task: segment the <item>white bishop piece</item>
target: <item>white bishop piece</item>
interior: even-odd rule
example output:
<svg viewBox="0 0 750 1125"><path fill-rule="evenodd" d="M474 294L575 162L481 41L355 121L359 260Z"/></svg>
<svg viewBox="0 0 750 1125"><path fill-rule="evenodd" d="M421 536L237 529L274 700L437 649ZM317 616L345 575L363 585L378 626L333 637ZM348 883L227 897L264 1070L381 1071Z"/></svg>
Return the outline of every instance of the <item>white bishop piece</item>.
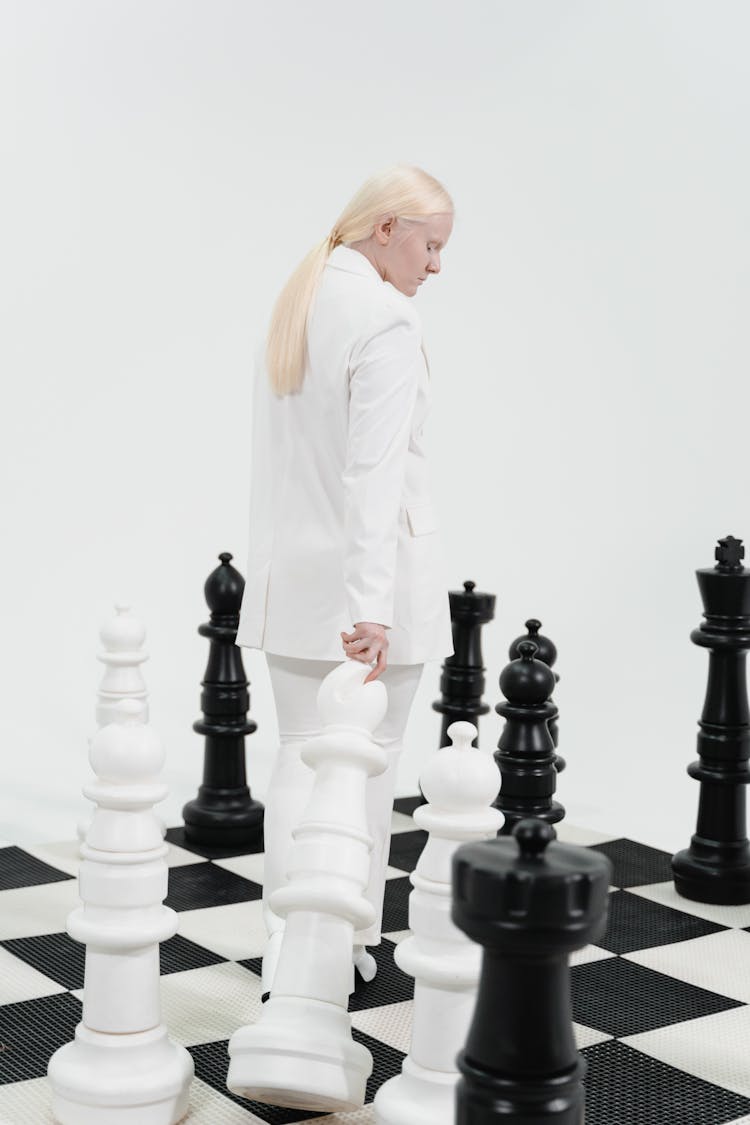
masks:
<svg viewBox="0 0 750 1125"><path fill-rule="evenodd" d="M86 945L83 1014L73 1041L54 1052L47 1071L53 1094L53 1116L62 1125L174 1125L186 1112L193 1065L189 1052L171 1042L161 1021L159 995L159 943L177 932L177 915L163 904L168 885L167 850L152 806L168 793L158 776L165 760L160 741L151 727L143 723L141 700L121 700L114 708L116 720L98 731L91 740L89 758L97 779L82 790L97 806L83 847L78 886L83 905L69 915L66 926L71 937Z"/></svg>
<svg viewBox="0 0 750 1125"><path fill-rule="evenodd" d="M377 1125L453 1125L455 1114L456 1057L465 1042L473 1010L481 965L482 949L458 929L451 920L451 860L460 843L494 837L503 822L502 813L490 807L498 792L500 779L493 756L470 745L478 733L473 723L458 721L447 729L454 745L440 749L420 775L420 784L428 803L415 809L413 816L418 826L430 834L411 879L413 889L409 901L409 923L413 934L398 944L394 956L399 968L415 978L411 1047L399 1075L380 1086L374 1104Z"/></svg>
<svg viewBox="0 0 750 1125"><path fill-rule="evenodd" d="M351 1110L364 1105L366 1083L374 1065L369 1051L352 1039L348 1002L352 970L353 935L374 922L374 909L363 894L368 882L372 838L368 835L365 797L367 779L385 771L387 754L370 736L386 712L387 691L379 679L363 685L370 666L351 660L339 665L322 681L317 698L324 733L309 740L302 749L302 759L316 772L309 803L294 836L287 884L277 889L269 899L272 910L287 919L270 997L255 1025L240 1028L230 1039L227 1086L235 1094L267 1103L323 1111Z"/></svg>

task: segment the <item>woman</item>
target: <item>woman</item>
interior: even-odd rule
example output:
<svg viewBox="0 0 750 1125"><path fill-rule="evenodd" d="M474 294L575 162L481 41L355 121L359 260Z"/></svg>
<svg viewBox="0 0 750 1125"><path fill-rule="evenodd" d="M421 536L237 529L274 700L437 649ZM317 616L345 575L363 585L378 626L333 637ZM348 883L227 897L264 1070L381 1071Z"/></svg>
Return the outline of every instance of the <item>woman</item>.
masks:
<svg viewBox="0 0 750 1125"><path fill-rule="evenodd" d="M265 833L264 918L270 935L263 961L263 993L270 991L284 924L268 907L268 896L285 881L293 828L299 823L311 790L313 772L299 758L304 741L321 730L315 701L320 682L344 657L374 666L364 682L380 677L388 690L388 712L373 737L389 754L387 772L368 781L368 825L374 841L368 897L375 908L377 924L355 935L354 963L366 980L375 975L375 962L363 946L379 943L396 767L409 711L426 660L443 660L453 652L447 587L421 434L428 408L428 373L419 318L410 300L427 278L440 272L440 254L452 230L454 205L439 182L418 167L398 166L367 180L340 216L329 236L308 254L283 288L272 315L264 362L255 377L249 559L237 644L266 651L281 740L266 800Z"/></svg>

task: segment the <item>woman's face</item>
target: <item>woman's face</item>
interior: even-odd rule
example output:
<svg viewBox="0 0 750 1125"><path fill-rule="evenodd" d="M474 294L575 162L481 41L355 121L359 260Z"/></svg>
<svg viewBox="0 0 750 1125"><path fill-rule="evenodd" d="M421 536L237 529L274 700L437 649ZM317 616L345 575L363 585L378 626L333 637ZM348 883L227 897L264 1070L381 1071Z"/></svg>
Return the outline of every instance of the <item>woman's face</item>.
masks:
<svg viewBox="0 0 750 1125"><path fill-rule="evenodd" d="M398 219L387 221L376 228L377 254L381 275L396 288L409 297L413 297L430 275L439 273L441 268L440 255L451 233L454 215L445 213L429 216L424 220L399 227Z"/></svg>

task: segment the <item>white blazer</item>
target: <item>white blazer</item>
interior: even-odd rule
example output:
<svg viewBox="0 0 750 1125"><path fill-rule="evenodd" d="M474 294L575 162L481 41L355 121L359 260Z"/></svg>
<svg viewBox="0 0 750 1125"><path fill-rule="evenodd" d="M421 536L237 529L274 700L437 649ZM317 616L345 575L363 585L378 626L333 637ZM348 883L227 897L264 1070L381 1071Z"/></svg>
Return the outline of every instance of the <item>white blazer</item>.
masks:
<svg viewBox="0 0 750 1125"><path fill-rule="evenodd" d="M419 317L410 299L382 278L363 253L342 244L333 249L324 268L308 322L308 359L301 391L280 397L272 391L260 354L256 364L253 415L249 553L237 644L281 655L320 660L344 660L340 634L361 621L379 622L389 629L388 663L412 664L444 659L453 653L447 580L422 438L429 402L429 379Z"/></svg>

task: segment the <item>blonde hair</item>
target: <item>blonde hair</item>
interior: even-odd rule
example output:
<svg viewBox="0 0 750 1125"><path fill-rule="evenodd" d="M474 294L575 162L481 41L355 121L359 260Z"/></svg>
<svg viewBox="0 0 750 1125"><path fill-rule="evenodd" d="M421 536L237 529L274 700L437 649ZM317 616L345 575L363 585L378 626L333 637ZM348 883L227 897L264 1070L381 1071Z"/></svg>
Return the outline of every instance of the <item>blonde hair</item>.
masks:
<svg viewBox="0 0 750 1125"><path fill-rule="evenodd" d="M400 219L419 221L436 214L453 212L453 202L445 189L435 178L417 166L397 165L371 177L363 184L340 215L328 236L309 252L294 271L279 294L272 312L266 343L266 368L272 388L279 396L300 391L305 372L307 325L313 301L327 258L334 247L342 243L352 243L369 237L379 222L390 216Z"/></svg>

